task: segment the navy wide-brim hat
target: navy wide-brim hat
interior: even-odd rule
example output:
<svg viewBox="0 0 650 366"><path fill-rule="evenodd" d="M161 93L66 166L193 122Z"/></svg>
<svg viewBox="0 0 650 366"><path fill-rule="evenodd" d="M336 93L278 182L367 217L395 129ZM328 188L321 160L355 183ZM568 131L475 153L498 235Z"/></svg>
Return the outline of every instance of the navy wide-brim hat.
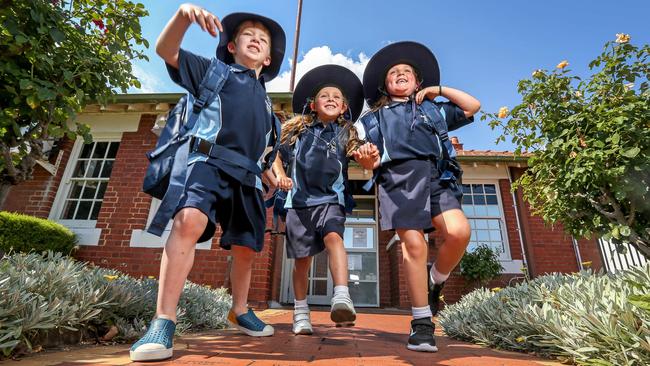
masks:
<svg viewBox="0 0 650 366"><path fill-rule="evenodd" d="M309 104L316 95L322 88L330 86L338 88L346 98L351 115L345 114L345 118L352 121L356 121L362 111L364 98L363 91L363 87L358 77L350 70L342 66L330 64L316 67L305 74L298 82L293 93L292 103L293 113L309 113L312 111Z"/></svg>
<svg viewBox="0 0 650 366"><path fill-rule="evenodd" d="M280 25L272 19L259 15L251 13L231 13L223 18L221 22L223 29L216 52L216 57L228 65L234 63L233 55L228 51L227 46L234 36L237 28L242 22L249 21L260 22L269 30L271 38L271 51L270 49L271 64L262 68L261 75L266 83L278 75L283 60L286 44L286 37L284 31Z"/></svg>
<svg viewBox="0 0 650 366"><path fill-rule="evenodd" d="M433 53L425 46L419 43L411 41L404 41L393 43L379 50L369 61L364 72L363 79L364 95L369 106L373 106L385 91L385 82L386 74L390 68L398 64L408 64L415 68L421 82L421 87L435 86L440 84L440 73L438 63Z"/></svg>

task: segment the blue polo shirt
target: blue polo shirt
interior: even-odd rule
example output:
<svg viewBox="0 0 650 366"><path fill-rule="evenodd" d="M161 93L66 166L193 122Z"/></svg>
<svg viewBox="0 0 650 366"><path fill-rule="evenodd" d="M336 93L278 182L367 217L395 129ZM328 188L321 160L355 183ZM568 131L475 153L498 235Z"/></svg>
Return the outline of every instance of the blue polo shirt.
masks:
<svg viewBox="0 0 650 366"><path fill-rule="evenodd" d="M333 122L326 125L316 120L297 140L294 146L282 145L279 151L283 162L289 162L291 158L295 158L294 167L290 164L288 173L292 177L293 187L287 199L286 208L304 208L327 203L339 204L345 207L344 190L349 159L345 155L345 148L348 138L348 134L340 124Z"/></svg>
<svg viewBox="0 0 650 366"><path fill-rule="evenodd" d="M428 120L420 106L413 101L394 102L377 110L381 135L384 141L370 141L381 148L382 154L381 162L385 163L394 160L423 159L435 159L441 157L443 146L432 125ZM443 109L449 132L474 121L473 117L467 118L461 108L450 102L433 102L437 107ZM356 123L355 127L359 130L359 135L363 138L366 134L361 123Z"/></svg>
<svg viewBox="0 0 650 366"><path fill-rule="evenodd" d="M263 155L272 129L272 106L268 101L263 79L256 77L255 71L236 64L231 64L231 71L219 94L221 106L221 125L218 130L215 142L219 145L235 151L254 161L259 161ZM196 97L199 90L199 86L209 67L211 60L182 49L179 54L179 68L177 69L167 64L167 70L172 80ZM248 185L255 185L250 173L235 165L222 160L208 159L209 163L216 164L227 173Z"/></svg>

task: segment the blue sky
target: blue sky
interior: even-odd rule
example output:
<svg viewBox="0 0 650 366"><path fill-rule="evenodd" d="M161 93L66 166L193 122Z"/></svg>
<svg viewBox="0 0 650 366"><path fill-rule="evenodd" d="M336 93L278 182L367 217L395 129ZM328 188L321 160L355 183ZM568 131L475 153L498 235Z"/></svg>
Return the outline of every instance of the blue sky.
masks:
<svg viewBox="0 0 650 366"><path fill-rule="evenodd" d="M629 33L632 38L631 42L638 45L650 43L649 13L650 0L591 1L587 0L571 1L474 0L441 2L432 0L404 1L349 0L311 1L304 0L297 72L299 77L311 68L324 63L337 63L348 67L361 76L368 58L388 43L403 40L418 41L428 46L437 57L441 70L441 84L461 89L477 97L482 103L482 110L493 112L504 106L511 107L521 101L516 89L517 81L528 78L536 68L551 69L562 60L568 60L570 69L580 76L588 75L587 64L600 53L604 42L615 39L615 33ZM287 33L287 47L281 75L269 85L269 91L287 91L294 36L297 1L226 0L220 1L194 1L220 17L239 11L259 13L277 20ZM153 48L159 33L183 1L142 1L150 13L142 22L144 36L152 43L148 52L151 61L135 63L136 72L143 84L142 89L129 92L174 92L183 91L169 80L162 62L155 54ZM466 149L514 150L510 142L494 144L499 133L477 119L477 122L452 133L460 138ZM193 25L185 36L182 47L210 58L214 55L217 40Z"/></svg>

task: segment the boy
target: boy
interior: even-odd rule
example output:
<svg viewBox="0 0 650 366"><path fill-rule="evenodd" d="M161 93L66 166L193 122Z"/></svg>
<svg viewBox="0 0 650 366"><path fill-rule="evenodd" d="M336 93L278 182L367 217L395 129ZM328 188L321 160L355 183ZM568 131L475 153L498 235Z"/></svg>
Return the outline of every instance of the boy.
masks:
<svg viewBox="0 0 650 366"><path fill-rule="evenodd" d="M246 306L254 254L262 250L265 225L265 214L260 173L255 169L265 157L275 117L263 84L278 74L284 55L285 35L281 27L273 20L255 14L235 13L226 16L221 23L216 16L195 5L183 4L168 23L157 41L156 52L166 63L170 78L196 97L202 81L214 62L229 64L225 82L217 97L205 104L204 110L217 111L208 118L199 118L191 133L193 137L184 192L176 209L172 230L162 255L156 315L147 332L131 349L130 356L133 361L159 360L171 357L177 305L185 282L193 263L196 243L212 238L218 221L223 231L220 242L221 247L232 251L233 260L231 274L233 304L228 316L228 323L250 336L271 336L274 329L262 321ZM183 37L191 23L196 23L205 31L216 37L217 31L221 32L216 54L218 59L209 60L179 48Z"/></svg>

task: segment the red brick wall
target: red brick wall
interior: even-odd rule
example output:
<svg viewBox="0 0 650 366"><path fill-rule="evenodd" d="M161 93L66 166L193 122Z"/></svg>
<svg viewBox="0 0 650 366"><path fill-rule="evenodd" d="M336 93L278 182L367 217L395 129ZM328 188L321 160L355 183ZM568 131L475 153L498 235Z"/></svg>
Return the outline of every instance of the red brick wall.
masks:
<svg viewBox="0 0 650 366"><path fill-rule="evenodd" d="M63 139L60 147L63 154L59 167L54 176L38 165L34 166L33 179L11 187L3 205L3 210L7 211L18 212L43 218L48 218L59 185L66 167L74 141ZM52 157L50 163L55 163L56 157Z"/></svg>

